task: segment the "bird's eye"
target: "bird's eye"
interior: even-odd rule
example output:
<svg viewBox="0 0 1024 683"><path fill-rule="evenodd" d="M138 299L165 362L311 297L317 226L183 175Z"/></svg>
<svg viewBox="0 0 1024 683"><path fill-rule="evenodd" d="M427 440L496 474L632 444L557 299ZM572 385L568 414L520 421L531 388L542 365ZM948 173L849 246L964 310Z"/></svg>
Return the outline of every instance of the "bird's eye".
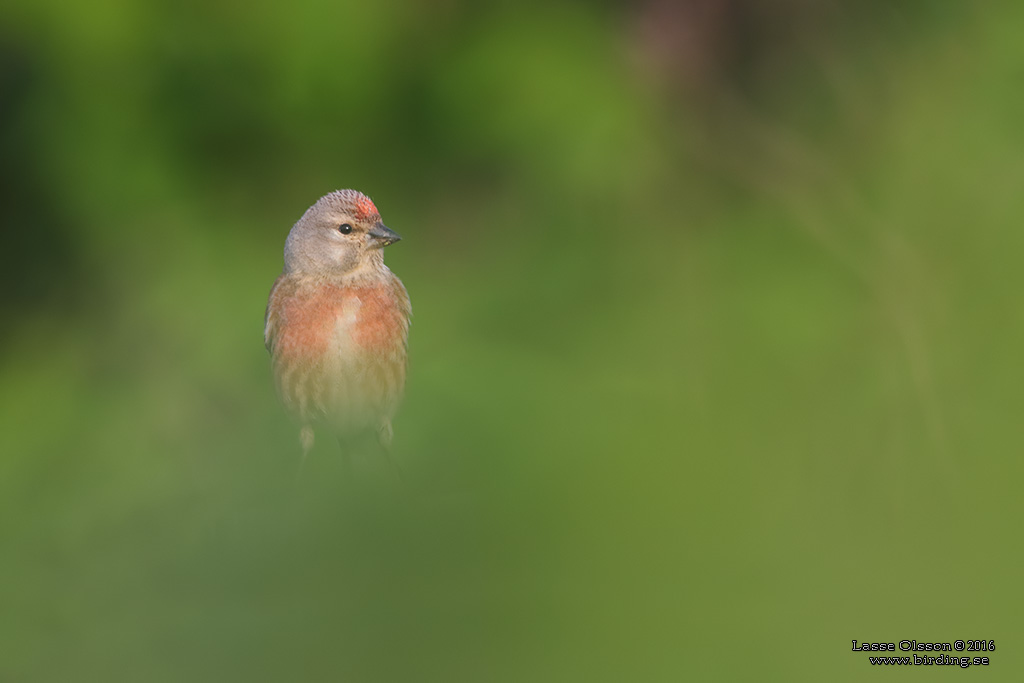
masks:
<svg viewBox="0 0 1024 683"><path fill-rule="evenodd" d="M351 225L347 223L344 223L339 226L339 231L343 234L347 234L351 233L353 229Z"/></svg>

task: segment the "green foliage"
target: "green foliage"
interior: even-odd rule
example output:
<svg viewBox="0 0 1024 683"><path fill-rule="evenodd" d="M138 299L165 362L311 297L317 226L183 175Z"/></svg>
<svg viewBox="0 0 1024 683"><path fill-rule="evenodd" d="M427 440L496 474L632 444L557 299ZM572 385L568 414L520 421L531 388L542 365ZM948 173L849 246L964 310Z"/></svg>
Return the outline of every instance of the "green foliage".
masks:
<svg viewBox="0 0 1024 683"><path fill-rule="evenodd" d="M1021 11L1010 2L967 11L951 3L920 3L897 14L884 2L844 9L835 23L801 25L795 40L750 36L747 54L691 81L674 57L655 68L635 25L640 8L590 7L568 2L526 8L376 3L17 3L0 7L0 193L6 261L0 367L0 679L16 681L496 681L861 680L875 673L849 641L993 639L1008 650L1018 638L1020 481L1020 263L1024 193ZM325 434L299 477L298 435L275 401L262 339L262 313L289 225L320 195L343 186L365 190L404 239L387 256L413 297L410 380L394 443L408 481L346 481ZM1009 655L997 648L985 680L1009 680Z"/></svg>

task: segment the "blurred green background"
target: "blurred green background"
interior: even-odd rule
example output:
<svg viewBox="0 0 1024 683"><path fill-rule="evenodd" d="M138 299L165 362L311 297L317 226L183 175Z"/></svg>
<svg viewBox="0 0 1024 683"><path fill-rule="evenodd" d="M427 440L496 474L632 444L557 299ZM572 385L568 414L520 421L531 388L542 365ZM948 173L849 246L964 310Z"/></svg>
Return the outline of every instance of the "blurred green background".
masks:
<svg viewBox="0 0 1024 683"><path fill-rule="evenodd" d="M936 666L879 671L849 641L995 639L985 680L1020 680L1021 618L1021 377L1024 190L1024 4L1010 3L709 0L582 3L284 3L7 0L0 8L0 245L4 258L0 337L0 681L786 681L937 680ZM289 226L323 193L348 186L368 193L404 240L386 255L413 297L410 378L394 441L407 483L345 481L332 440L323 436L297 482L298 435L275 400L262 335L264 307Z"/></svg>

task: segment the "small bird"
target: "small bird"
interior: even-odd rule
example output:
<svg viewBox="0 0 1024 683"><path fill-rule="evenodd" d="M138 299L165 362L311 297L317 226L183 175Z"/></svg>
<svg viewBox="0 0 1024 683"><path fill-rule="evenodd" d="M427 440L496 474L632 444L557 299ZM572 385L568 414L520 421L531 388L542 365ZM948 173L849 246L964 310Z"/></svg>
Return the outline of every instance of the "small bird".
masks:
<svg viewBox="0 0 1024 683"><path fill-rule="evenodd" d="M343 442L373 431L386 450L392 440L392 421L403 394L407 362L407 342L411 311L410 299L402 281L384 265L383 248L400 240L400 236L384 225L373 201L358 191L347 189L329 193L315 202L291 228L284 247L284 269L271 289L265 316L265 345L270 353L277 392L289 413L299 423L303 461L314 444L314 424L328 427Z"/></svg>

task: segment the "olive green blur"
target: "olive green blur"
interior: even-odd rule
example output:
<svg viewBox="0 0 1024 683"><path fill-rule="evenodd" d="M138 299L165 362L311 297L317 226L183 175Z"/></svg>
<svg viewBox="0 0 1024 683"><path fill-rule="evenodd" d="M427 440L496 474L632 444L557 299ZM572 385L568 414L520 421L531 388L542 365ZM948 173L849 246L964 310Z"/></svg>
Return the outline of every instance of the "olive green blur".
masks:
<svg viewBox="0 0 1024 683"><path fill-rule="evenodd" d="M936 681L951 666L874 667L850 642L995 640L984 681L1020 680L1022 548L1024 269L1024 3L778 1L760 0L480 3L55 1L9 0L0 6L0 232L0 682L423 682ZM324 433L301 472L298 433L276 400L263 339L263 311L290 225L322 194L341 187L367 192L402 240L385 255L413 298L409 380L393 443L404 477L373 471L347 476L330 435Z"/></svg>

